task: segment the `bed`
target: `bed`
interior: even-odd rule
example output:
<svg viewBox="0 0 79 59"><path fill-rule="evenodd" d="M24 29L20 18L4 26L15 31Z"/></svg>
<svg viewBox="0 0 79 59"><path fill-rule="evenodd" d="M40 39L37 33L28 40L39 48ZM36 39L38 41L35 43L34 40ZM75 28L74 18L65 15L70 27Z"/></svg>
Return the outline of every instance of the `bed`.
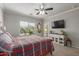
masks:
<svg viewBox="0 0 79 59"><path fill-rule="evenodd" d="M8 45L6 44L3 48L0 44L1 47L0 48L1 51L6 52L7 52L8 56L43 56L48 54L48 53L52 54L54 50L54 47L51 39L42 37L35 35L28 36L18 37L13 38L9 33L8 36L12 39L12 43L11 41ZM0 39L1 41L1 36Z"/></svg>

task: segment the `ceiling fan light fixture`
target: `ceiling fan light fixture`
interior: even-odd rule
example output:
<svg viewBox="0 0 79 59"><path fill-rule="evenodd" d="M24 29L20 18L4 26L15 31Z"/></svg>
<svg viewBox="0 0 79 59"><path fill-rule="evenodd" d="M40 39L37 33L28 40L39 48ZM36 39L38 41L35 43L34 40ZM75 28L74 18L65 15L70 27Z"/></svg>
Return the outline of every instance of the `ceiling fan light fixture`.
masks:
<svg viewBox="0 0 79 59"><path fill-rule="evenodd" d="M45 11L40 11L40 15L44 15L45 13Z"/></svg>

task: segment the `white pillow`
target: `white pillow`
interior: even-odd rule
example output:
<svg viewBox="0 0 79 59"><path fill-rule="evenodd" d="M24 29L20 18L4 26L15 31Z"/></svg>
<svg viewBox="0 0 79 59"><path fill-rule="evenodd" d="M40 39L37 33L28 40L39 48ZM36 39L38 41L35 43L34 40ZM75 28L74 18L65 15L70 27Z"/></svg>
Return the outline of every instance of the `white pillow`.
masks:
<svg viewBox="0 0 79 59"><path fill-rule="evenodd" d="M14 40L14 37L10 34L12 33L6 32L7 35L13 40Z"/></svg>
<svg viewBox="0 0 79 59"><path fill-rule="evenodd" d="M2 40L6 42L7 43L12 43L12 39L9 37L10 36L5 33L4 32L1 36L0 34L0 40Z"/></svg>
<svg viewBox="0 0 79 59"><path fill-rule="evenodd" d="M9 35L6 34L8 33L2 33L0 36L0 47L6 50L11 51L13 46L13 44L12 40L9 36Z"/></svg>

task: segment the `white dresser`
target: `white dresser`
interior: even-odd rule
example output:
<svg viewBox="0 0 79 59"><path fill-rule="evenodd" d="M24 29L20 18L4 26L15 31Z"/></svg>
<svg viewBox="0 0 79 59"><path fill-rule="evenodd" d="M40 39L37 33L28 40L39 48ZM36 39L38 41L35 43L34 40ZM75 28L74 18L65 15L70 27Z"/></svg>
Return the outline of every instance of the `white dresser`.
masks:
<svg viewBox="0 0 79 59"><path fill-rule="evenodd" d="M53 39L54 43L59 44L64 46L64 35L58 34L49 34L49 38L50 37Z"/></svg>

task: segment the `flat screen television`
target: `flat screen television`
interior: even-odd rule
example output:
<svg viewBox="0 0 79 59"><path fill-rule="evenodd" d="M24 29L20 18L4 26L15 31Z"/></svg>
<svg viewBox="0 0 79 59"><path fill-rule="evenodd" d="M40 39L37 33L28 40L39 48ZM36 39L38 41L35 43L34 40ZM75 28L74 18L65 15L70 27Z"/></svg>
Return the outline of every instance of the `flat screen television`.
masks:
<svg viewBox="0 0 79 59"><path fill-rule="evenodd" d="M52 27L53 28L65 28L65 24L64 20L57 20L59 21L54 21Z"/></svg>

